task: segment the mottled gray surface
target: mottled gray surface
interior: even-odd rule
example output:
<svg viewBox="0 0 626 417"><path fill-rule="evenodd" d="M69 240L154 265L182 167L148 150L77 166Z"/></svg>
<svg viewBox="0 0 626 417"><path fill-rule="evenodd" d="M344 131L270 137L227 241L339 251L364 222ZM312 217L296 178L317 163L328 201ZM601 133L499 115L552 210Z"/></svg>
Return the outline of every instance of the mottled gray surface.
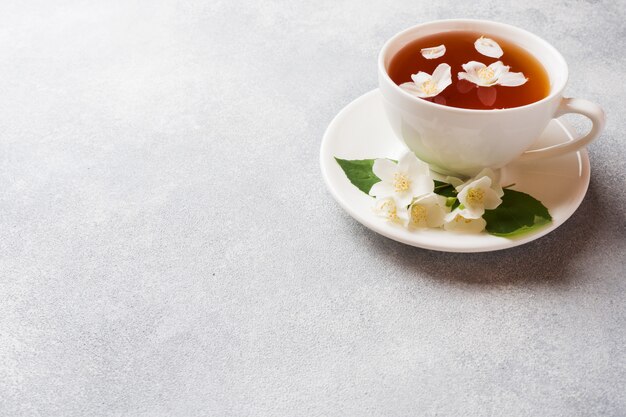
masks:
<svg viewBox="0 0 626 417"><path fill-rule="evenodd" d="M626 66L625 1L473 1L459 7L458 1L341 2L135 1L3 1L0 6L0 408L1 416L419 416L626 416L626 175L624 73ZM398 31L421 21L453 17L491 18L529 29L553 43L565 56L572 72L567 94L599 102L607 111L608 125L600 140L590 147L592 178L589 193L577 213L557 231L529 245L497 253L470 255L437 253L404 246L366 230L339 208L324 186L317 161L322 134L333 116L352 99L376 87L375 59L382 42Z"/></svg>

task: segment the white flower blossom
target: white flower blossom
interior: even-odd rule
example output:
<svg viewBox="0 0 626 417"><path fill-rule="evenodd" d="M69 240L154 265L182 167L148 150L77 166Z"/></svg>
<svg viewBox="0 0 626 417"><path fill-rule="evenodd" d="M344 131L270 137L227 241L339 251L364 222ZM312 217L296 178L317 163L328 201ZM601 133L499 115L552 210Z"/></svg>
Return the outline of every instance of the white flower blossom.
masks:
<svg viewBox="0 0 626 417"><path fill-rule="evenodd" d="M444 229L447 231L452 231L470 233L480 233L485 229L486 225L486 221L481 217L474 219L466 218L461 215L458 208L453 211L447 215L445 217Z"/></svg>
<svg viewBox="0 0 626 417"><path fill-rule="evenodd" d="M405 220L404 219L408 216L406 207L404 208L398 207L394 199L390 197L376 199L374 208L374 212L379 216L384 218L390 222L400 224L404 224Z"/></svg>
<svg viewBox="0 0 626 417"><path fill-rule="evenodd" d="M482 87L488 87L498 85L509 87L520 86L527 82L527 78L520 72L509 72L509 66L505 66L502 62L498 61L487 66L485 64L475 61L471 61L462 65L465 72L458 72L459 81L463 79Z"/></svg>
<svg viewBox="0 0 626 417"><path fill-rule="evenodd" d="M413 82L407 82L400 85L401 88L410 93L420 98L425 98L437 96L440 93L452 83L451 72L451 68L449 64L443 63L437 66L432 75L421 71L411 76Z"/></svg>
<svg viewBox="0 0 626 417"><path fill-rule="evenodd" d="M464 182L464 181L456 177L450 176L448 176L444 178L443 182L451 185L456 188L457 187L465 183Z"/></svg>
<svg viewBox="0 0 626 417"><path fill-rule="evenodd" d="M387 159L376 159L372 168L373 172L381 181L373 185L370 190L369 194L380 199L389 198L393 198L397 206L401 208L405 208L412 202L413 198L434 192L434 182L431 177L428 165L417 158L414 153L409 151L400 157L397 164Z"/></svg>
<svg viewBox="0 0 626 417"><path fill-rule="evenodd" d="M440 195L434 193L430 193L414 200L409 207L407 211L398 215L403 219L405 224L409 229L422 228L434 228L441 227L444 223L444 217L449 210L446 206L446 198Z"/></svg>
<svg viewBox="0 0 626 417"><path fill-rule="evenodd" d="M457 197L460 205L458 209L461 216L467 219L480 219L486 210L496 209L502 202L501 198L504 193L502 188L499 183L499 176L490 169L484 169L474 178L456 187L458 193Z"/></svg>
<svg viewBox="0 0 626 417"><path fill-rule="evenodd" d="M438 46L420 49L422 50L420 51L422 55L425 59L435 59L440 57L444 55L446 51L446 47L443 44Z"/></svg>
<svg viewBox="0 0 626 417"><path fill-rule="evenodd" d="M477 51L483 55L493 58L499 58L503 55L503 51L497 42L492 39L482 36L475 41L474 45Z"/></svg>

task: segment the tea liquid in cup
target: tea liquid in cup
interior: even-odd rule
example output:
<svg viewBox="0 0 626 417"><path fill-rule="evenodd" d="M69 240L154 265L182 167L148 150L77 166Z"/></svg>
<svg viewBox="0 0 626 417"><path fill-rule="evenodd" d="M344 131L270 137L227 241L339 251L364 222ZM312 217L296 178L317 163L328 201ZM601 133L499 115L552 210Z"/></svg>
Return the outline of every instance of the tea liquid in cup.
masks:
<svg viewBox="0 0 626 417"><path fill-rule="evenodd" d="M432 74L436 67L443 62L451 66L452 84L437 95L435 103L460 108L487 110L517 107L533 103L547 97L550 91L550 81L546 71L538 60L527 51L514 44L491 34L489 39L496 41L505 53L500 58L488 57L479 53L474 44L484 34L470 31L450 31L417 39L404 47L392 57L388 70L389 77L398 85L412 81L411 76L421 71ZM497 85L486 87L479 87L463 79L459 79L456 72L463 71L462 65L471 61L483 62L486 66L500 60L513 71L523 73L527 80L523 85L512 87ZM435 59L426 59L420 51L435 45L445 45L446 50L444 55Z"/></svg>

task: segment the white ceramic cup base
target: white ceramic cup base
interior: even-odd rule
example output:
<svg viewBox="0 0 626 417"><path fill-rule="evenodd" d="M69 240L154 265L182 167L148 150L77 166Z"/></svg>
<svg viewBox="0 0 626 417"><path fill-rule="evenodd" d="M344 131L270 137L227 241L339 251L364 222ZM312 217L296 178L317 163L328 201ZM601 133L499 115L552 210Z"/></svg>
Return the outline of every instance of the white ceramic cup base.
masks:
<svg viewBox="0 0 626 417"><path fill-rule="evenodd" d="M464 234L435 229L411 231L389 222L373 213L374 199L352 185L336 162L335 157L346 159L398 158L407 148L397 139L383 110L383 100L379 90L374 90L360 97L345 107L329 125L322 141L320 159L323 176L329 190L338 203L354 218L368 228L386 237L409 245L438 251L457 252L479 252L499 250L525 244L549 233L565 222L580 205L586 193L590 178L589 158L585 149L553 158L531 161L516 161L502 168L501 185L516 184L513 189L525 192L540 200L549 210L554 221L541 228L514 238L497 237L484 232L480 234ZM576 140L563 120L553 120L535 143L539 146L547 147L560 143L569 143Z"/></svg>

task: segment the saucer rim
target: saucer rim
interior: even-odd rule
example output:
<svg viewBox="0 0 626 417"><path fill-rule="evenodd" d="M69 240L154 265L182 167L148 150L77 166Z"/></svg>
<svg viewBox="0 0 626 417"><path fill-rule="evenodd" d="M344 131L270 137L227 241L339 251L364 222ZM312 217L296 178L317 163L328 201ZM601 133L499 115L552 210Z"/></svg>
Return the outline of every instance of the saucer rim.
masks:
<svg viewBox="0 0 626 417"><path fill-rule="evenodd" d="M579 164L579 169L581 173L579 191L572 202L567 206L571 208L558 223L554 221L541 228L518 237L510 238L494 236L484 232L473 236L488 239L494 240L493 244L479 247L463 246L452 246L435 242L426 242L419 240L408 239L393 233L393 226L383 221L378 224L374 224L351 205L334 185L334 180L330 170L330 160L335 161L335 155L329 155L330 137L347 114L362 102L377 94L382 99L379 89L376 88L356 98L342 108L335 116L325 130L320 148L320 166L326 186L337 203L353 218L370 230L392 240L408 245L424 249L444 252L461 253L475 253L497 251L513 248L536 240L554 231L568 220L578 209L585 197L589 186L591 173L589 156L586 148L577 151ZM557 119L558 123L572 140L572 134L562 121ZM453 233L441 230L434 233Z"/></svg>

